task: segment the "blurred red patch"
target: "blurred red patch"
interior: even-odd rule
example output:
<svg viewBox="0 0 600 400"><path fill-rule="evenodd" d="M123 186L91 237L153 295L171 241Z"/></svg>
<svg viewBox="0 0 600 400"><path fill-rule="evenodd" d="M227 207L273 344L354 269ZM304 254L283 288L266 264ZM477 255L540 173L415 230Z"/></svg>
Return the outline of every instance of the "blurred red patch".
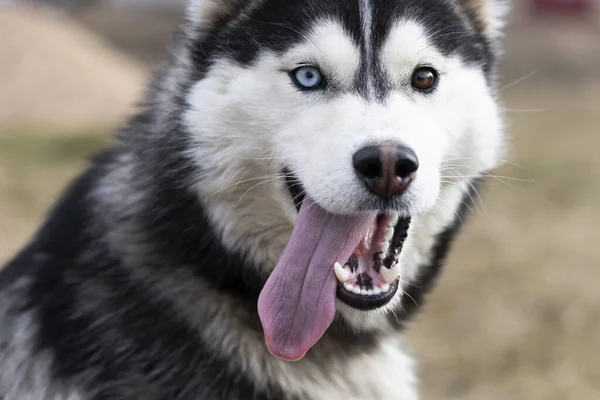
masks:
<svg viewBox="0 0 600 400"><path fill-rule="evenodd" d="M545 13L570 13L583 14L591 8L591 0L532 0L534 7L538 12Z"/></svg>

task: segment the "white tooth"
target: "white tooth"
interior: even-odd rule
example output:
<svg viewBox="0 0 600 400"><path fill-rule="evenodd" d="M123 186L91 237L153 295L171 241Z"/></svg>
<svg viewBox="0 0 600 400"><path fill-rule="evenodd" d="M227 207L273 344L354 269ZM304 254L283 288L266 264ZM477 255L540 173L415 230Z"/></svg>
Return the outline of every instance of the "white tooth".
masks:
<svg viewBox="0 0 600 400"><path fill-rule="evenodd" d="M382 293L385 293L389 291L390 289L390 285L388 284L384 284L381 288Z"/></svg>
<svg viewBox="0 0 600 400"><path fill-rule="evenodd" d="M342 283L346 282L350 276L350 272L346 270L342 267L340 263L336 262L334 268L337 279Z"/></svg>
<svg viewBox="0 0 600 400"><path fill-rule="evenodd" d="M401 271L400 270L400 265L401 264L397 263L390 269L382 266L382 267L379 272L385 282L389 284L393 283L399 275Z"/></svg>
<svg viewBox="0 0 600 400"><path fill-rule="evenodd" d="M367 291L367 295L369 296L373 296L374 292L375 291L371 289Z"/></svg>
<svg viewBox="0 0 600 400"><path fill-rule="evenodd" d="M397 212L392 212L390 215L390 221L388 222L388 226L391 227L395 227L398 222L399 218L399 213Z"/></svg>
<svg viewBox="0 0 600 400"><path fill-rule="evenodd" d="M345 290L349 292L352 292L354 287L353 285L349 283L345 283L344 286Z"/></svg>
<svg viewBox="0 0 600 400"><path fill-rule="evenodd" d="M385 232L384 234L385 240L389 242L393 237L394 233L394 229L392 228L388 228Z"/></svg>
<svg viewBox="0 0 600 400"><path fill-rule="evenodd" d="M383 242L382 248L381 251L385 254L387 254L388 250L389 250L390 244L389 242Z"/></svg>
<svg viewBox="0 0 600 400"><path fill-rule="evenodd" d="M377 287L376 286L373 290L373 294L376 295L380 295L382 292L381 288Z"/></svg>
<svg viewBox="0 0 600 400"><path fill-rule="evenodd" d="M367 291L366 289L362 289L360 293L361 295L365 296L367 295Z"/></svg>
<svg viewBox="0 0 600 400"><path fill-rule="evenodd" d="M384 260L386 258L386 254L382 252L381 252L377 254L377 256L380 260Z"/></svg>
<svg viewBox="0 0 600 400"><path fill-rule="evenodd" d="M361 289L358 287L353 287L352 291L353 293L358 295L361 294Z"/></svg>

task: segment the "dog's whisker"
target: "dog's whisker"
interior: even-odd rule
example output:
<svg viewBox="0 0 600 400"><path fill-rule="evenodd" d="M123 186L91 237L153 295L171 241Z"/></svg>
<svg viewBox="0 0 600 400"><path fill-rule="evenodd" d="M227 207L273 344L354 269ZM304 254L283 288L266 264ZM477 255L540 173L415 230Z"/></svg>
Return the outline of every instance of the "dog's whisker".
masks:
<svg viewBox="0 0 600 400"><path fill-rule="evenodd" d="M507 84L503 86L498 89L498 92L501 92L507 89L525 81L535 75L535 74L540 70L536 69L519 78L510 83Z"/></svg>
<svg viewBox="0 0 600 400"><path fill-rule="evenodd" d="M514 181L523 182L533 182L533 180L526 179L507 176L503 176L495 175L487 173L485 175L482 171L483 177L484 176L487 176L493 178L497 178ZM442 178L465 179L478 178L482 178L482 175L449 175L445 176L442 176Z"/></svg>
<svg viewBox="0 0 600 400"><path fill-rule="evenodd" d="M208 200L209 200L216 195L224 191L229 189L240 185L241 184L250 182L258 180L268 179L273 180L283 178L284 178L288 175L282 174L273 174L269 175L250 178L238 181L232 184L226 186L212 193L207 199Z"/></svg>
<svg viewBox="0 0 600 400"><path fill-rule="evenodd" d="M456 164L458 165L447 165L448 168L441 169L441 171L453 169L468 169L489 177L497 177L510 180L514 180L526 182L533 182L533 180L523 178L504 176L496 175L491 173L487 171L479 170L479 169L464 165Z"/></svg>
<svg viewBox="0 0 600 400"><path fill-rule="evenodd" d="M247 194L252 190L260 186L274 181L278 179L280 179L280 177L274 177L276 178L269 179L254 185L247 190L243 193L238 201L238 204L241 203L241 202L245 196Z"/></svg>
<svg viewBox="0 0 600 400"><path fill-rule="evenodd" d="M502 108L501 110L505 112L512 113L539 113L544 112L551 111L555 109L555 107L541 107L543 108L525 109L516 109Z"/></svg>
<svg viewBox="0 0 600 400"><path fill-rule="evenodd" d="M447 208L451 208L453 209L447 202L440 197L438 195L437 200L438 201L442 202ZM454 213L463 226L464 226L464 222L458 211L455 210ZM436 206L441 207L439 204Z"/></svg>
<svg viewBox="0 0 600 400"><path fill-rule="evenodd" d="M448 165L463 166L460 164L449 164L450 162L463 161L473 160L477 160L477 158L473 157L461 157L457 158L450 158L443 160L443 161L440 166L442 168ZM505 164L509 164L525 170L530 171L530 169L526 167L511 160L506 159L502 159L499 163ZM469 167L471 166L467 166L465 167Z"/></svg>
<svg viewBox="0 0 600 400"><path fill-rule="evenodd" d="M501 176L497 176L490 174L484 174L487 176L504 184L510 187L520 191L524 191L525 189L507 181L513 180L519 182L533 182L530 180L526 180L518 178L505 177ZM454 179L467 179L480 178L483 176L477 175L471 176L446 176L443 178Z"/></svg>
<svg viewBox="0 0 600 400"><path fill-rule="evenodd" d="M472 181L466 182L471 190L468 193L471 199L473 200L472 197L471 193L474 193L478 200L480 204L484 214L487 214L487 210L480 194L479 195L478 185L475 185Z"/></svg>

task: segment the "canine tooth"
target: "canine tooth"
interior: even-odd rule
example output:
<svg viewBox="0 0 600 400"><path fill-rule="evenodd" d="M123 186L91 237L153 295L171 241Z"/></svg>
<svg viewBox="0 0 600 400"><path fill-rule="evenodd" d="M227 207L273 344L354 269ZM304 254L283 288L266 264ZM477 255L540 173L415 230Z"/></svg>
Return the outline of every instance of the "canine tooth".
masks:
<svg viewBox="0 0 600 400"><path fill-rule="evenodd" d="M399 218L399 213L397 212L392 212L390 215L390 221L388 222L388 226L390 227L394 227L397 225Z"/></svg>
<svg viewBox="0 0 600 400"><path fill-rule="evenodd" d="M390 243L386 241L387 242L383 242L382 248L381 251L385 254L387 254L390 246Z"/></svg>
<svg viewBox="0 0 600 400"><path fill-rule="evenodd" d="M365 296L367 295L367 291L366 289L362 289L360 293L361 295Z"/></svg>
<svg viewBox="0 0 600 400"><path fill-rule="evenodd" d="M353 287L352 291L353 293L358 295L361 294L361 290L360 288L355 286L356 287Z"/></svg>
<svg viewBox="0 0 600 400"><path fill-rule="evenodd" d="M400 265L401 264L397 263L390 269L383 267L380 270L380 274L383 278L384 281L389 284L393 283L399 275L400 273Z"/></svg>
<svg viewBox="0 0 600 400"><path fill-rule="evenodd" d="M384 284L381 288L382 293L385 293L389 291L390 289L390 285L388 284Z"/></svg>
<svg viewBox="0 0 600 400"><path fill-rule="evenodd" d="M377 252L377 256L380 260L384 260L386 258L386 254L382 252L378 253Z"/></svg>
<svg viewBox="0 0 600 400"><path fill-rule="evenodd" d="M394 228L391 228L391 227L387 229L384 234L385 240L389 242L393 237L394 233Z"/></svg>
<svg viewBox="0 0 600 400"><path fill-rule="evenodd" d="M382 292L381 288L377 287L376 286L373 290L373 294L376 295L380 295Z"/></svg>
<svg viewBox="0 0 600 400"><path fill-rule="evenodd" d="M342 283L346 282L350 276L350 272L346 270L342 267L340 263L336 262L334 267L336 276L338 280Z"/></svg>
<svg viewBox="0 0 600 400"><path fill-rule="evenodd" d="M367 295L369 296L373 296L374 292L374 290L370 289L367 291Z"/></svg>

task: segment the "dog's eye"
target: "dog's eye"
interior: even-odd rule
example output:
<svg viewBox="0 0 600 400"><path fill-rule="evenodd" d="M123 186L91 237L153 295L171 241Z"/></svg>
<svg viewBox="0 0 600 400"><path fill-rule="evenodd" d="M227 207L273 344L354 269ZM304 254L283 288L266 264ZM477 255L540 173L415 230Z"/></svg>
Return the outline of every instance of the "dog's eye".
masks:
<svg viewBox="0 0 600 400"><path fill-rule="evenodd" d="M290 74L293 81L300 89L305 90L313 90L318 89L323 87L324 81L323 75L321 73L316 67L310 66L303 66L293 70Z"/></svg>
<svg viewBox="0 0 600 400"><path fill-rule="evenodd" d="M430 67L419 67L414 71L411 82L413 88L417 90L425 93L430 92L436 88L439 79L439 75L437 71Z"/></svg>

